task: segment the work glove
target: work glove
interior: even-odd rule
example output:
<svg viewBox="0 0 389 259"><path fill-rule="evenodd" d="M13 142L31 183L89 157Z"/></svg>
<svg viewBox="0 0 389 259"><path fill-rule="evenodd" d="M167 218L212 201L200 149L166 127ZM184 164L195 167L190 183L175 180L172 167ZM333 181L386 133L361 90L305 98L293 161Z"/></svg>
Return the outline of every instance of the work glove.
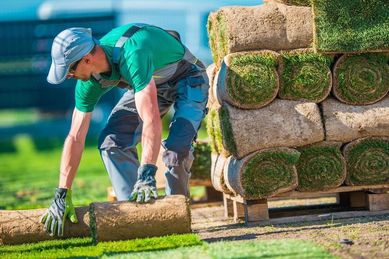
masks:
<svg viewBox="0 0 389 259"><path fill-rule="evenodd" d="M72 201L71 197L72 193L71 189L56 188L55 195L50 207L42 217L40 221L44 224L44 230L52 236L56 235L57 236L63 236L64 231L64 227L66 218L69 218L72 223L77 223L78 221Z"/></svg>
<svg viewBox="0 0 389 259"><path fill-rule="evenodd" d="M137 181L134 186L134 189L130 196L129 200L131 201L135 201L139 203L148 202L152 199L151 198L157 199L158 195L157 193L155 176L157 169L158 168L154 165L150 164L144 164L138 168L138 176Z"/></svg>

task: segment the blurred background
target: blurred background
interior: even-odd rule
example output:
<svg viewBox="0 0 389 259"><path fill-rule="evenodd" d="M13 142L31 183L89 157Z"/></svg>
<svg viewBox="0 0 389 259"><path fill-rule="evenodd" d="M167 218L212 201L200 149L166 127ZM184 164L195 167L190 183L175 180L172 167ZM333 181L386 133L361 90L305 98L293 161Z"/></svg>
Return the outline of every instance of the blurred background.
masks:
<svg viewBox="0 0 389 259"><path fill-rule="evenodd" d="M48 206L58 183L60 157L63 143L70 126L71 113L74 107L74 92L75 80L69 80L58 86L48 85L46 78L51 62L50 52L53 39L59 32L70 27L91 27L95 38L99 38L116 26L136 22L153 24L163 28L175 30L179 32L184 43L193 53L207 65L212 63L211 53L209 48L206 25L209 12L216 10L223 6L232 5L260 5L262 0L199 0L195 1L161 0L28 0L0 1L0 178L0 209L22 209ZM97 147L97 137L111 110L123 93L123 90L116 89L111 91L101 99L94 112L85 150L78 173L73 185L74 201L77 205L85 205L92 201L102 201L106 199L106 189L110 184L108 176L100 159ZM208 138L203 126L199 136L202 140ZM165 137L169 119L168 115L164 120L164 133ZM194 189L192 195L201 195L201 190Z"/></svg>

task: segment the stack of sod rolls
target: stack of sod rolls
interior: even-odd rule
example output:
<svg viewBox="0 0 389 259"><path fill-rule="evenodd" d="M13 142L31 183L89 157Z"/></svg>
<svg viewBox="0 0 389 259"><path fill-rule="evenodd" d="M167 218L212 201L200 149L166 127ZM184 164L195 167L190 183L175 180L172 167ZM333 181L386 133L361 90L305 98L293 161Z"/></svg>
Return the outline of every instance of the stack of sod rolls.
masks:
<svg viewBox="0 0 389 259"><path fill-rule="evenodd" d="M326 1L322 0L268 0L262 5L247 7L234 6L222 8L210 14L208 20L208 31L214 63L206 69L210 80L207 126L212 152L211 181L218 191L239 195L247 199L263 199L291 190L314 192L335 188L343 184L354 185L389 184L389 151L388 147L389 127L389 26L389 3L384 0L365 1L355 0ZM372 36L356 44L348 34L353 34L358 39L365 35ZM366 28L367 24L376 27L372 29ZM366 157L366 162L357 162Z"/></svg>

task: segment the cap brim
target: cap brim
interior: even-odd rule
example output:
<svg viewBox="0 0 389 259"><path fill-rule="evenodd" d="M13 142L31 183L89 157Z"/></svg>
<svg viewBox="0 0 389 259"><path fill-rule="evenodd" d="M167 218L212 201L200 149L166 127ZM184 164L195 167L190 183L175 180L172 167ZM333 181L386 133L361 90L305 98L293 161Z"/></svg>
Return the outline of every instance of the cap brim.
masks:
<svg viewBox="0 0 389 259"><path fill-rule="evenodd" d="M64 64L65 65L59 65L52 62L47 78L47 81L51 84L59 84L63 82L66 78L66 76L68 73L69 67Z"/></svg>

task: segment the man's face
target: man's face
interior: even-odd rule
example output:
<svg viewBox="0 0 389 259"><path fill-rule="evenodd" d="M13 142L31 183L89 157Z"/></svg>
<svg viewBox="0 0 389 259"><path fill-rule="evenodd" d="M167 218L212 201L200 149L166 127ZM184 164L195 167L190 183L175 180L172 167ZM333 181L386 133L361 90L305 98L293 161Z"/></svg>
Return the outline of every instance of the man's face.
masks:
<svg viewBox="0 0 389 259"><path fill-rule="evenodd" d="M81 60L74 62L70 67L69 71L67 75L67 79L73 78L78 79L84 81L89 80L92 74L92 71L93 67L90 59L86 56L84 56Z"/></svg>

